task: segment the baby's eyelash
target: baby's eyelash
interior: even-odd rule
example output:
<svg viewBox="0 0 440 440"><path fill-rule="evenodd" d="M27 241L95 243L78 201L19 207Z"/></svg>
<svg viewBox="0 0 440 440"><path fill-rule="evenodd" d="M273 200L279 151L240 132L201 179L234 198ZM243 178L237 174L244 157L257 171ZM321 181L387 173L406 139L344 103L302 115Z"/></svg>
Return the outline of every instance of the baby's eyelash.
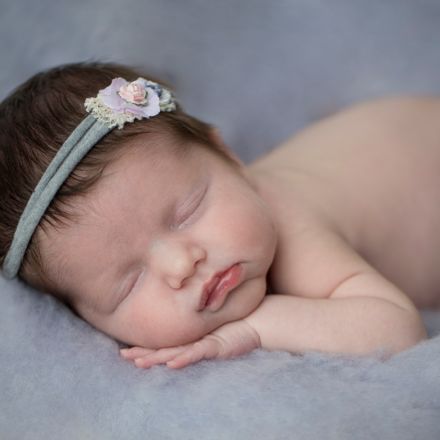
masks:
<svg viewBox="0 0 440 440"><path fill-rule="evenodd" d="M133 280L130 281L129 286L124 297L131 292L134 288L140 281L144 272L143 270L139 275L134 277Z"/></svg>
<svg viewBox="0 0 440 440"><path fill-rule="evenodd" d="M185 225L185 223L198 208L201 204L204 198L207 191L206 187L199 195L199 196L192 201L190 202L189 206L185 208L183 214L177 216L175 223L176 227L180 227Z"/></svg>
<svg viewBox="0 0 440 440"><path fill-rule="evenodd" d="M189 207L187 208L181 217L177 219L177 225L182 225L187 220L191 217L191 216L197 209L200 205L203 198L204 197L199 197L196 201L191 203Z"/></svg>
<svg viewBox="0 0 440 440"><path fill-rule="evenodd" d="M126 291L126 292L123 297L124 297L133 290L134 285L135 286L137 279L138 278L133 278L135 279L131 280Z"/></svg>

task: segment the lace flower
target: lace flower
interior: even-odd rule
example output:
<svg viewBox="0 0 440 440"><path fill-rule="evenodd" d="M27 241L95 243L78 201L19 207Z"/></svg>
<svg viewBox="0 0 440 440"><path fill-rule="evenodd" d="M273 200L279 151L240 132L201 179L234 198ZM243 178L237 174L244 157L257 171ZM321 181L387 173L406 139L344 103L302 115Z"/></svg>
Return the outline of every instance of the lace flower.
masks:
<svg viewBox="0 0 440 440"><path fill-rule="evenodd" d="M86 99L84 104L87 112L91 113L94 117L104 123L110 128L117 127L122 128L126 122L132 122L136 119L150 118L156 115L161 111L173 111L176 107L175 100L170 92L157 83L141 78L129 83L129 82L122 78L115 78L107 88L100 90L96 97Z"/></svg>

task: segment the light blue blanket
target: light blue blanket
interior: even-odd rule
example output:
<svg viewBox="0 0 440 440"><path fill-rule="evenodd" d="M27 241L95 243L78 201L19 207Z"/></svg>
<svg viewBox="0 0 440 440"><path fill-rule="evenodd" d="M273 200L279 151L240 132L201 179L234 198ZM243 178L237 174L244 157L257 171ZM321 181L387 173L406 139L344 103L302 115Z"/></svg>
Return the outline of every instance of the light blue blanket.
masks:
<svg viewBox="0 0 440 440"><path fill-rule="evenodd" d="M2 1L0 17L0 100L13 87L40 69L62 63L94 58L138 64L172 83L186 110L218 126L229 145L247 162L272 148L301 127L352 102L386 94L440 92L440 3L436 0L331 0L221 0L141 0L39 1ZM161 366L140 371L118 357L118 344L80 320L54 299L31 290L18 281L8 282L0 277L0 440L120 440L205 439L368 440L440 440L440 335L440 312L424 313L431 339L384 362L373 358L348 358L311 353L302 356L261 350L231 361L207 361L176 372Z"/></svg>
<svg viewBox="0 0 440 440"><path fill-rule="evenodd" d="M41 295L16 282L8 283L0 278L2 305L0 312L0 330L2 337L0 356L1 377L0 424L1 438L6 440L87 439L226 439L296 439L305 440L332 439L337 440L366 439L407 440L440 438L440 314L427 314L426 319L432 336L439 335L385 362L372 358L346 358L312 353L302 356L281 352L267 352L260 350L238 359L226 361L205 361L182 370L170 370L162 365L140 371L118 357L118 344L92 328L51 297Z"/></svg>

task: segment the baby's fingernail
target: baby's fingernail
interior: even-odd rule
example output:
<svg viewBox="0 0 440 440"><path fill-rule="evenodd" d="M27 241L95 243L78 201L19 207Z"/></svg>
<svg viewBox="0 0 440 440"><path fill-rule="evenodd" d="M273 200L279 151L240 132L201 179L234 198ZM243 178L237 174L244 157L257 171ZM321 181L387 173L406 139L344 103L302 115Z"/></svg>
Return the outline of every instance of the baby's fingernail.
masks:
<svg viewBox="0 0 440 440"><path fill-rule="evenodd" d="M145 368L146 366L146 365L143 359L142 358L138 358L134 360L134 362L136 366L136 367L141 368Z"/></svg>
<svg viewBox="0 0 440 440"><path fill-rule="evenodd" d="M128 355L129 350L127 349L120 349L120 352L121 356L125 356L124 357Z"/></svg>

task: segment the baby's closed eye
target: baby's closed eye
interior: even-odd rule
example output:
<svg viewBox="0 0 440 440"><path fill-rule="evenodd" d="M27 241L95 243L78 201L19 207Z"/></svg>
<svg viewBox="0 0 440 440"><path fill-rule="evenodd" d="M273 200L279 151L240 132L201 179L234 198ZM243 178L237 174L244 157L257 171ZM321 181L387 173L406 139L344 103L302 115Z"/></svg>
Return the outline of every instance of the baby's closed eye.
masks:
<svg viewBox="0 0 440 440"><path fill-rule="evenodd" d="M194 196L189 198L185 203L176 210L175 219L173 223L175 228L178 229L187 225L194 220L193 215L197 212L203 201L205 197L207 190L206 186L202 191L198 191Z"/></svg>

